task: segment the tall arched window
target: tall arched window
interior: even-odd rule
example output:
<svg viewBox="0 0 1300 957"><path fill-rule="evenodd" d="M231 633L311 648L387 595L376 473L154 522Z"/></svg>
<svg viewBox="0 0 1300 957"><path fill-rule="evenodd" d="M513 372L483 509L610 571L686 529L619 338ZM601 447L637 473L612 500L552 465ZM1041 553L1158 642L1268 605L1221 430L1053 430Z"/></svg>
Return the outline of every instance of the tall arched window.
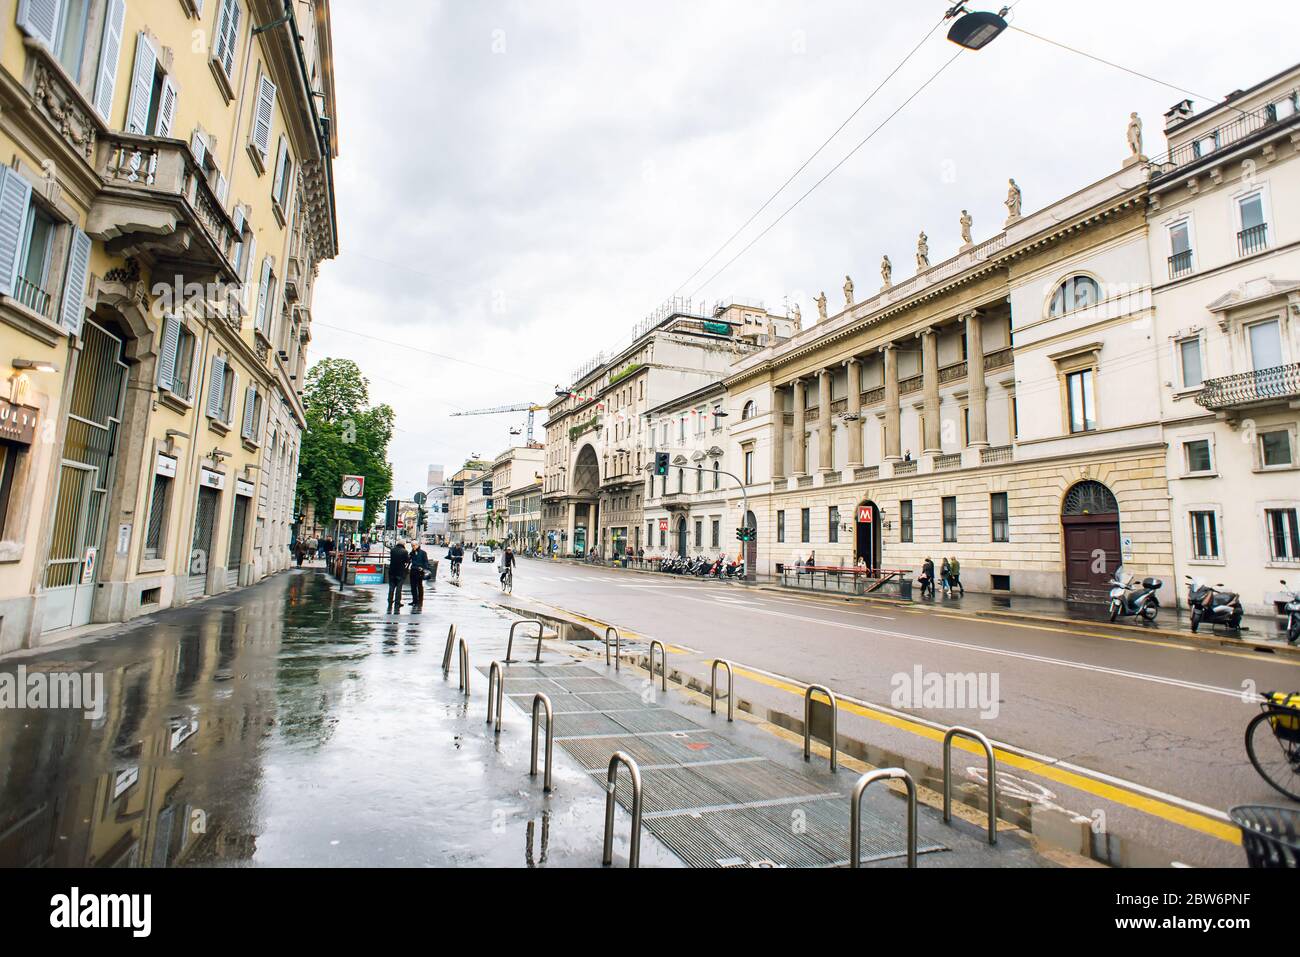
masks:
<svg viewBox="0 0 1300 957"><path fill-rule="evenodd" d="M1053 296L1050 307L1050 316L1054 318L1097 304L1102 299L1099 284L1089 276L1077 275L1065 280L1057 289Z"/></svg>
<svg viewBox="0 0 1300 957"><path fill-rule="evenodd" d="M751 400L744 405L742 412L742 420L746 420L751 419L756 416L757 412L756 403Z"/></svg>

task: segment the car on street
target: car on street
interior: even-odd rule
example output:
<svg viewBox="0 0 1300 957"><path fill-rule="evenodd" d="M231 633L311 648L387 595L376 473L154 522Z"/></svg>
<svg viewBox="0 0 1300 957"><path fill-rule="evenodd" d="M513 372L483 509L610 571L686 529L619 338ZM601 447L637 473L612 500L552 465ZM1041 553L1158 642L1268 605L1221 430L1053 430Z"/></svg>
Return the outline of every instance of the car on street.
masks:
<svg viewBox="0 0 1300 957"><path fill-rule="evenodd" d="M491 562L495 561L495 557L493 549L486 545L480 545L473 551L473 560L475 563L484 562Z"/></svg>

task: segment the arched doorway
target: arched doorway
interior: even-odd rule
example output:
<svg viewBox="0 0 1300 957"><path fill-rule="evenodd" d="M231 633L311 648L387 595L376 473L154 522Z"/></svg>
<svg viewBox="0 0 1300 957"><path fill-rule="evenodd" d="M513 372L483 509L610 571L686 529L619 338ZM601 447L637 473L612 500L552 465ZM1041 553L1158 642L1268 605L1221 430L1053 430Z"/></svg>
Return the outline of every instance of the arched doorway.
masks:
<svg viewBox="0 0 1300 957"><path fill-rule="evenodd" d="M682 558L687 557L688 551L688 542L687 523L686 518L683 516L678 518L676 529L677 555Z"/></svg>
<svg viewBox="0 0 1300 957"><path fill-rule="evenodd" d="M856 515L855 562L861 557L871 569L876 570L882 568L882 555L883 537L881 533L881 512L874 502L866 501L857 506Z"/></svg>
<svg viewBox="0 0 1300 957"><path fill-rule="evenodd" d="M1105 600L1109 592L1108 583L1117 566L1122 563L1120 539L1120 518L1118 502L1112 492L1102 483L1090 480L1077 483L1066 493L1062 508L1062 526L1065 560L1066 600L1092 602Z"/></svg>
<svg viewBox="0 0 1300 957"><path fill-rule="evenodd" d="M570 546L573 556L585 557L589 548L600 545L599 498L601 480L599 459L593 445L585 444L579 451L574 461L570 493L577 500L573 505L573 541Z"/></svg>

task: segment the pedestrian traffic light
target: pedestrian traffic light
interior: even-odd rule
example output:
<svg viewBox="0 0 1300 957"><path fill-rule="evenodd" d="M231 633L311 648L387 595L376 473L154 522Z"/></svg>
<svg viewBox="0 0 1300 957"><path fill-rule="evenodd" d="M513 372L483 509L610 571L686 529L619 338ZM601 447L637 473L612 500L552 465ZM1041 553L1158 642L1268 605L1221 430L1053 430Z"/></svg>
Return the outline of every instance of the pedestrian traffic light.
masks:
<svg viewBox="0 0 1300 957"><path fill-rule="evenodd" d="M655 458L655 472L656 476L668 476L670 469L670 457L668 453L656 453Z"/></svg>

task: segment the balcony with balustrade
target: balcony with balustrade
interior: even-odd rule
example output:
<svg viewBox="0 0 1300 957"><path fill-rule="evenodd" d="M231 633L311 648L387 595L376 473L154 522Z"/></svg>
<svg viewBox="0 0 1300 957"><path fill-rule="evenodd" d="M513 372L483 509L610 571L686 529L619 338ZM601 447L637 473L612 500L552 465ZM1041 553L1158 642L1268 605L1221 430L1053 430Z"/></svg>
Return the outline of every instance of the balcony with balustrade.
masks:
<svg viewBox="0 0 1300 957"><path fill-rule="evenodd" d="M1208 380L1196 398L1198 404L1210 411L1225 413L1279 403L1288 403L1294 407L1300 407L1300 362Z"/></svg>
<svg viewBox="0 0 1300 957"><path fill-rule="evenodd" d="M177 140L113 132L99 138L95 166L103 185L89 214L86 232L105 243L110 253L139 257L164 271L173 269L188 281L238 281L230 257L235 241L235 226L184 142Z"/></svg>

